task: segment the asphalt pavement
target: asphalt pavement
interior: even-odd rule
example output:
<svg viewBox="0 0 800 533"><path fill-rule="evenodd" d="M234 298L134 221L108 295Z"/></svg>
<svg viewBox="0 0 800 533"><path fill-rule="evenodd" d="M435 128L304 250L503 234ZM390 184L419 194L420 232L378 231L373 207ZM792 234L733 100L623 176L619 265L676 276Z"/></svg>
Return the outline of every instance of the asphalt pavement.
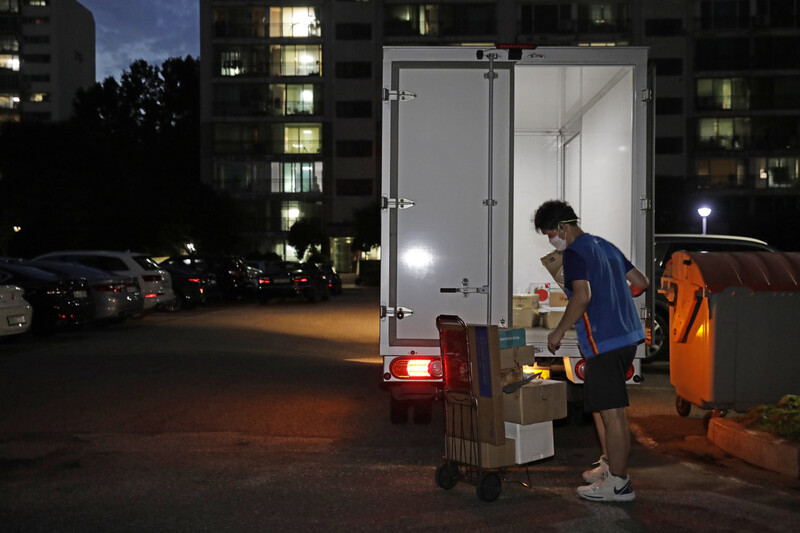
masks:
<svg viewBox="0 0 800 533"><path fill-rule="evenodd" d="M683 419L676 414L667 365L646 367L644 384L631 388L630 420L634 439L629 466L637 497L634 502L606 504L582 501L574 494L582 473L599 455L591 425L557 422L554 429L556 456L522 467L505 468L501 496L493 503L480 502L472 485L462 481L449 491L435 486L434 473L444 454L444 415L439 403L429 425L391 425L386 391L381 390L377 346L377 292L350 288L340 297L313 305L297 302L239 305L152 316L99 332L93 330L0 344L0 528L3 532L30 531L464 531L724 531L795 532L800 524L800 484L797 480L753 467L716 449L705 437L701 410Z"/></svg>

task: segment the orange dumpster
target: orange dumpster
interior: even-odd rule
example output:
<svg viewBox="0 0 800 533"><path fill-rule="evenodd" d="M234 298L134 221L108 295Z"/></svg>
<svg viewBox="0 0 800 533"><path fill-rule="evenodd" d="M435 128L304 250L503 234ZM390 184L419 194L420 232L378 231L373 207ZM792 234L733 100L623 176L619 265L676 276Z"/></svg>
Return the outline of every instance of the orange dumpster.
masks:
<svg viewBox="0 0 800 533"><path fill-rule="evenodd" d="M755 405L776 402L785 394L800 394L800 253L760 252L690 252L680 251L673 254L665 269L659 292L666 297L670 305L670 380L678 396L676 406L682 416L688 416L692 404L701 408L724 412L731 409L741 412Z"/></svg>

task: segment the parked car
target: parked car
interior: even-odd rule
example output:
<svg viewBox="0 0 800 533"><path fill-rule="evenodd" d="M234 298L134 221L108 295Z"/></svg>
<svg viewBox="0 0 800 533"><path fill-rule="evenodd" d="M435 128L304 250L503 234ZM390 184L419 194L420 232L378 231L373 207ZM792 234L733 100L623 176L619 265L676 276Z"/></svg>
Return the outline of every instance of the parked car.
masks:
<svg viewBox="0 0 800 533"><path fill-rule="evenodd" d="M19 264L37 268L72 278L82 278L86 280L95 303L94 321L100 323L117 322L122 321L129 317L140 315L144 309L144 296L140 289L138 279L134 276L126 276L118 275L91 267L73 263L65 263L54 261L24 261Z"/></svg>
<svg viewBox="0 0 800 533"><path fill-rule="evenodd" d="M149 311L160 305L168 305L175 299L170 274L159 266L150 256L140 253L109 251L59 251L38 256L33 260L41 260L74 263L92 267L119 275L137 277L145 298L144 305L144 311Z"/></svg>
<svg viewBox="0 0 800 533"><path fill-rule="evenodd" d="M325 263L317 263L316 265L319 270L324 274L328 281L329 291L331 295L338 295L342 293L342 279L331 264Z"/></svg>
<svg viewBox="0 0 800 533"><path fill-rule="evenodd" d="M206 272L178 263L161 262L160 267L169 272L176 297L173 303L165 309L171 311L176 311L184 307L192 307L206 303L206 301L215 298L217 291L215 274L211 272Z"/></svg>
<svg viewBox="0 0 800 533"><path fill-rule="evenodd" d="M761 240L748 237L721 235L677 234L655 234L654 261L654 279L651 283L652 290L657 291L660 286L660 281L666 265L674 252L681 250L693 252L697 251L718 252L773 252L778 250ZM669 308L666 300L661 294L656 294L654 319L651 328L651 344L643 361L647 363L668 358L669 352Z"/></svg>
<svg viewBox="0 0 800 533"><path fill-rule="evenodd" d="M33 310L31 306L24 298L24 289L16 285L4 285L11 276L4 273L0 273L0 336L6 336L20 334L28 331L31 325Z"/></svg>
<svg viewBox="0 0 800 533"><path fill-rule="evenodd" d="M259 279L258 299L264 304L272 298L295 297L301 297L313 303L319 300L327 300L329 296L328 280L322 272L312 263L289 262L281 261L264 265L264 273Z"/></svg>
<svg viewBox="0 0 800 533"><path fill-rule="evenodd" d="M18 285L24 289L24 297L33 309L31 331L40 334L49 334L61 328L84 325L92 320L95 312L95 304L90 292L88 282L83 279L74 279L29 266L9 263L0 263L0 276L5 284Z"/></svg>
<svg viewBox="0 0 800 533"><path fill-rule="evenodd" d="M165 266L182 265L202 272L215 274L216 286L223 297L231 299L239 298L246 293L248 281L246 265L243 259L237 256L215 255L193 255L172 256L161 263Z"/></svg>

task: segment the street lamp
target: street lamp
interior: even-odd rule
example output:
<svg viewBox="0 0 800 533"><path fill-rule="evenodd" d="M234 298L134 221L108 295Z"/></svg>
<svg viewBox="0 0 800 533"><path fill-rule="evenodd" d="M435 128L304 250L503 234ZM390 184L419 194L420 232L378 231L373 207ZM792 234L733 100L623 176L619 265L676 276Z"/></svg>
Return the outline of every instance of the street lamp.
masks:
<svg viewBox="0 0 800 533"><path fill-rule="evenodd" d="M697 212L702 218L702 234L705 235L707 227L707 218L711 213L712 210L706 206L698 208Z"/></svg>

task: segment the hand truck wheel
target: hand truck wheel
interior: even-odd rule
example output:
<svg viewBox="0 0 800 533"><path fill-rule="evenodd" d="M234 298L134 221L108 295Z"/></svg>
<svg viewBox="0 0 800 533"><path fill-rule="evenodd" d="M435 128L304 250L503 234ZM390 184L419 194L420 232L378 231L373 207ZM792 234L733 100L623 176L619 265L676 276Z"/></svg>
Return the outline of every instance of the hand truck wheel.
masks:
<svg viewBox="0 0 800 533"><path fill-rule="evenodd" d="M436 469L435 479L438 486L443 489L448 490L453 488L457 483L459 475L458 467L454 464L445 462Z"/></svg>
<svg viewBox="0 0 800 533"><path fill-rule="evenodd" d="M498 498L501 492L501 481L499 475L494 472L483 472L477 480L476 491L480 500L487 502L493 502Z"/></svg>

